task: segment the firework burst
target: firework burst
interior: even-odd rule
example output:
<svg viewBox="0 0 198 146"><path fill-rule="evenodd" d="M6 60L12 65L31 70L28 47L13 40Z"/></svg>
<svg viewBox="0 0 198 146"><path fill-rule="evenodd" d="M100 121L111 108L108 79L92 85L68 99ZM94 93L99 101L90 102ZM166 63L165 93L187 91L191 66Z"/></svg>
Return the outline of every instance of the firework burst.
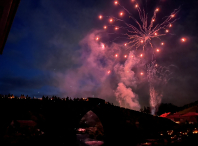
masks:
<svg viewBox="0 0 198 146"><path fill-rule="evenodd" d="M174 22L176 21L175 17L180 9L176 9L168 16L165 19L162 23L158 24L156 22L157 13L159 13L161 9L157 8L156 8L152 17L149 21L148 15L145 11L145 10L140 8L139 4L136 3L134 6L135 9L137 9L139 18L137 19L131 14L129 10L128 10L117 1L114 2L115 6L119 6L124 10L118 14L121 17L126 14L130 17L128 18L133 20L133 22L132 23L128 23L124 20L120 18L108 16L103 16L109 18L109 22L112 24L110 26L115 28L115 31L119 30L117 29L122 29L126 31L126 33L119 34L125 37L129 41L125 43L125 46L130 46L131 49L137 48L135 49L141 48L145 49L145 47L149 44L153 49L152 39L156 38L160 40L161 40L160 37L168 34L169 33L169 29L168 28L172 27ZM117 26L115 22L119 22L119 21L123 23ZM100 14L99 19L104 18ZM164 42L160 42L161 45L164 45ZM119 38L119 37L115 39L115 40ZM131 1L134 2L136 1ZM110 33L113 34L115 33Z"/></svg>

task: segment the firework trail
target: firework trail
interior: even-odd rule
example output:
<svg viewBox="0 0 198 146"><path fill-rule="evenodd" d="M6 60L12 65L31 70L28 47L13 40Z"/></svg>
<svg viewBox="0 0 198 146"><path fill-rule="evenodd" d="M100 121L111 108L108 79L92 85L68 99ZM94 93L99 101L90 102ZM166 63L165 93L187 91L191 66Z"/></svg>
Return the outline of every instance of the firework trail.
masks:
<svg viewBox="0 0 198 146"><path fill-rule="evenodd" d="M103 19L103 17L105 17L109 18L109 23L111 23L110 27L115 27L115 31L117 31L121 29L126 32L119 35L126 38L129 41L124 44L124 46L128 46L132 49L136 48L137 49L141 47L144 49L149 44L153 49L154 47L152 40L155 38L161 40L160 37L168 34L169 33L169 29L168 28L172 27L174 22L177 20L175 19L174 19L176 15L179 11L179 9L175 9L169 16L167 16L163 22L159 24L156 23L156 21L157 13L161 10L158 8L156 8L152 17L150 21L149 20L148 15L145 11L145 10L140 8L140 6L136 3L134 7L136 10L137 8L139 18L137 19L131 14L129 10L128 10L117 1L116 0L113 4L118 5L122 8L123 8L123 12L120 12L119 15L120 18L108 16L104 16L100 15L98 19ZM123 15L125 15L126 13L129 17L129 19L133 20L133 23L127 23L125 20L121 19ZM116 22L122 22L122 24L116 25ZM104 29L108 29L108 25L107 27L105 24ZM160 41L160 43L163 47L164 43ZM120 38L122 37L118 37L113 40L115 40ZM112 33L110 34L116 34L114 33L116 32ZM113 26L112 22L113 23L115 24ZM135 2L134 0L131 2Z"/></svg>
<svg viewBox="0 0 198 146"><path fill-rule="evenodd" d="M147 77L149 84L150 97L151 113L153 115L155 115L158 107L161 103L161 102L163 95L163 89L164 87L168 82L172 73L169 68L171 66L167 67L163 67L156 64L156 61L152 61L151 63L147 65Z"/></svg>

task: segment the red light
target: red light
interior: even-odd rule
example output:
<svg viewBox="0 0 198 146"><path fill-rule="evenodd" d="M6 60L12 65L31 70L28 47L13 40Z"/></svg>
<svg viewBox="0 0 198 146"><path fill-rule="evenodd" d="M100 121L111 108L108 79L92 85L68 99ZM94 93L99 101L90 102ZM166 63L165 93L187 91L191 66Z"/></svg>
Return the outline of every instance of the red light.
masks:
<svg viewBox="0 0 198 146"><path fill-rule="evenodd" d="M118 57L117 53L115 56L116 57Z"/></svg>
<svg viewBox="0 0 198 146"><path fill-rule="evenodd" d="M120 28L116 27L115 26L115 30L118 30Z"/></svg>
<svg viewBox="0 0 198 146"><path fill-rule="evenodd" d="M166 32L167 33L170 31L167 29Z"/></svg>
<svg viewBox="0 0 198 146"><path fill-rule="evenodd" d="M157 8L156 11L159 11L159 8Z"/></svg>
<svg viewBox="0 0 198 146"><path fill-rule="evenodd" d="M172 24L170 24L169 27L172 27Z"/></svg>
<svg viewBox="0 0 198 146"><path fill-rule="evenodd" d="M123 56L126 58L127 58L127 55Z"/></svg>
<svg viewBox="0 0 198 146"><path fill-rule="evenodd" d="M141 40L141 44L142 43L145 41Z"/></svg>
<svg viewBox="0 0 198 146"><path fill-rule="evenodd" d="M162 45L164 45L163 41L161 44Z"/></svg>
<svg viewBox="0 0 198 146"><path fill-rule="evenodd" d="M171 16L172 18L176 16L174 15L173 13Z"/></svg>
<svg viewBox="0 0 198 146"><path fill-rule="evenodd" d="M135 7L138 8L138 4L136 4Z"/></svg>
<svg viewBox="0 0 198 146"><path fill-rule="evenodd" d="M102 15L101 16L100 14L99 19L102 19Z"/></svg>
<svg viewBox="0 0 198 146"><path fill-rule="evenodd" d="M124 45L127 46L126 42Z"/></svg>
<svg viewBox="0 0 198 146"><path fill-rule="evenodd" d="M122 13L121 11L120 16L123 16L123 12Z"/></svg>
<svg viewBox="0 0 198 146"><path fill-rule="evenodd" d="M118 1L115 1L114 4L117 5L118 3Z"/></svg>
<svg viewBox="0 0 198 146"><path fill-rule="evenodd" d="M113 22L113 19L108 20L111 22Z"/></svg>
<svg viewBox="0 0 198 146"><path fill-rule="evenodd" d="M186 38L182 38L181 41L184 42L186 41Z"/></svg>
<svg viewBox="0 0 198 146"><path fill-rule="evenodd" d="M107 26L104 26L104 29L107 29Z"/></svg>
<svg viewBox="0 0 198 146"><path fill-rule="evenodd" d="M112 71L108 71L108 74L112 73L110 72Z"/></svg>
<svg viewBox="0 0 198 146"><path fill-rule="evenodd" d="M151 20L154 22L155 20L156 19Z"/></svg>
<svg viewBox="0 0 198 146"><path fill-rule="evenodd" d="M143 75L145 73L142 72L139 74Z"/></svg>
<svg viewBox="0 0 198 146"><path fill-rule="evenodd" d="M155 50L158 52L161 50L157 49Z"/></svg>
<svg viewBox="0 0 198 146"><path fill-rule="evenodd" d="M158 35L156 32L155 35Z"/></svg>
<svg viewBox="0 0 198 146"><path fill-rule="evenodd" d="M96 40L98 41L99 39L97 36Z"/></svg>
<svg viewBox="0 0 198 146"><path fill-rule="evenodd" d="M140 57L143 57L143 54L140 54Z"/></svg>

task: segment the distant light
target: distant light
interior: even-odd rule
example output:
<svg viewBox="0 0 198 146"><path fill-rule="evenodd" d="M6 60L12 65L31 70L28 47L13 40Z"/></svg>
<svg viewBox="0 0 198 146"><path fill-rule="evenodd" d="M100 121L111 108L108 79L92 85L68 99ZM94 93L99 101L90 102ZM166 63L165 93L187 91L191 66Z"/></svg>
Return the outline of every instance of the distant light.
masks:
<svg viewBox="0 0 198 146"><path fill-rule="evenodd" d="M103 43L102 46L103 50L105 47L105 45Z"/></svg>
<svg viewBox="0 0 198 146"><path fill-rule="evenodd" d="M126 42L124 45L127 46Z"/></svg>
<svg viewBox="0 0 198 146"><path fill-rule="evenodd" d="M118 1L115 1L114 4L117 5L118 3Z"/></svg>
<svg viewBox="0 0 198 146"><path fill-rule="evenodd" d="M115 30L118 30L120 28L116 27L115 26Z"/></svg>
<svg viewBox="0 0 198 146"><path fill-rule="evenodd" d="M159 11L159 8L157 8L156 11Z"/></svg>
<svg viewBox="0 0 198 146"><path fill-rule="evenodd" d="M116 57L118 57L117 53L115 56Z"/></svg>
<svg viewBox="0 0 198 146"><path fill-rule="evenodd" d="M162 45L164 45L163 41L161 44Z"/></svg>
<svg viewBox="0 0 198 146"><path fill-rule="evenodd" d="M138 4L136 4L135 6L137 9L138 5Z"/></svg>
<svg viewBox="0 0 198 146"><path fill-rule="evenodd" d="M112 18L108 21L113 22L113 19Z"/></svg>
<svg viewBox="0 0 198 146"><path fill-rule="evenodd" d="M156 19L151 20L154 22L155 20Z"/></svg>
<svg viewBox="0 0 198 146"><path fill-rule="evenodd" d="M100 14L99 19L102 19L104 17L101 15Z"/></svg>
<svg viewBox="0 0 198 146"><path fill-rule="evenodd" d="M157 67L158 65L159 64L154 65Z"/></svg>
<svg viewBox="0 0 198 146"><path fill-rule="evenodd" d="M156 32L155 35L158 35Z"/></svg>
<svg viewBox="0 0 198 146"><path fill-rule="evenodd" d="M104 26L104 29L107 29L107 26Z"/></svg>
<svg viewBox="0 0 198 146"><path fill-rule="evenodd" d="M97 37L96 39L98 42L99 38L99 37Z"/></svg>
<svg viewBox="0 0 198 146"><path fill-rule="evenodd" d="M108 71L108 74L112 73L110 72L112 71Z"/></svg>
<svg viewBox="0 0 198 146"><path fill-rule="evenodd" d="M172 24L169 24L169 27L172 27Z"/></svg>
<svg viewBox="0 0 198 146"><path fill-rule="evenodd" d="M140 54L140 57L143 57L143 54Z"/></svg>
<svg viewBox="0 0 198 146"><path fill-rule="evenodd" d="M133 2L136 0L131 0Z"/></svg>
<svg viewBox="0 0 198 146"><path fill-rule="evenodd" d="M157 49L155 50L158 52L161 50Z"/></svg>
<svg viewBox="0 0 198 146"><path fill-rule="evenodd" d="M139 74L143 75L145 73L142 72Z"/></svg>
<svg viewBox="0 0 198 146"><path fill-rule="evenodd" d="M131 56L132 58L134 57L132 56Z"/></svg>
<svg viewBox="0 0 198 146"><path fill-rule="evenodd" d="M170 31L167 29L166 32L167 33Z"/></svg>
<svg viewBox="0 0 198 146"><path fill-rule="evenodd" d="M145 41L141 40L141 44L142 43Z"/></svg>
<svg viewBox="0 0 198 146"><path fill-rule="evenodd" d="M123 56L126 58L127 58L127 55Z"/></svg>
<svg viewBox="0 0 198 146"><path fill-rule="evenodd" d="M122 13L121 11L120 16L123 16L123 12Z"/></svg>

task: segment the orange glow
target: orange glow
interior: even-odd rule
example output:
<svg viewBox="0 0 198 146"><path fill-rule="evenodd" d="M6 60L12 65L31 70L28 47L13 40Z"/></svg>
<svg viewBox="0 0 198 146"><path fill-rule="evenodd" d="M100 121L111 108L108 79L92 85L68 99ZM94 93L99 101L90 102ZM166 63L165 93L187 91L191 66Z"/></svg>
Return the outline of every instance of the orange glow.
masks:
<svg viewBox="0 0 198 146"><path fill-rule="evenodd" d="M115 1L114 4L117 5L118 3L118 1Z"/></svg>
<svg viewBox="0 0 198 146"><path fill-rule="evenodd" d="M115 56L116 57L118 57L117 53Z"/></svg>
<svg viewBox="0 0 198 146"><path fill-rule="evenodd" d="M143 75L145 73L142 72L139 74Z"/></svg>
<svg viewBox="0 0 198 146"><path fill-rule="evenodd" d="M108 71L108 74L112 73L110 72L112 71Z"/></svg>
<svg viewBox="0 0 198 146"><path fill-rule="evenodd" d="M169 27L172 27L172 24L170 24Z"/></svg>
<svg viewBox="0 0 198 146"><path fill-rule="evenodd" d="M156 32L155 35L158 35Z"/></svg>
<svg viewBox="0 0 198 146"><path fill-rule="evenodd" d="M118 30L120 28L116 27L115 26L115 30Z"/></svg>
<svg viewBox="0 0 198 146"><path fill-rule="evenodd" d="M123 56L126 58L127 58L127 55Z"/></svg>
<svg viewBox="0 0 198 146"><path fill-rule="evenodd" d="M157 8L156 11L159 11L159 8Z"/></svg>
<svg viewBox="0 0 198 146"><path fill-rule="evenodd" d="M159 65L156 64L155 66L157 67Z"/></svg>
<svg viewBox="0 0 198 146"><path fill-rule="evenodd" d="M101 15L100 14L99 19L102 19L104 17Z"/></svg>
<svg viewBox="0 0 198 146"><path fill-rule="evenodd" d="M156 19L151 20L154 22L155 20Z"/></svg>
<svg viewBox="0 0 198 146"><path fill-rule="evenodd" d="M145 41L141 40L141 44L142 43Z"/></svg>
<svg viewBox="0 0 198 146"><path fill-rule="evenodd" d="M97 36L96 40L98 41L99 39Z"/></svg>
<svg viewBox="0 0 198 146"><path fill-rule="evenodd" d="M181 41L184 42L186 41L186 38L182 38Z"/></svg>
<svg viewBox="0 0 198 146"><path fill-rule="evenodd" d="M138 5L138 4L136 4L135 6L137 9Z"/></svg>
<svg viewBox="0 0 198 146"><path fill-rule="evenodd" d="M161 44L162 45L164 45L163 41Z"/></svg>
<svg viewBox="0 0 198 146"><path fill-rule="evenodd" d="M170 31L167 29L166 32L167 33Z"/></svg>
<svg viewBox="0 0 198 146"><path fill-rule="evenodd" d="M127 46L126 42L124 45Z"/></svg>
<svg viewBox="0 0 198 146"><path fill-rule="evenodd" d="M113 19L112 18L108 21L113 22Z"/></svg>
<svg viewBox="0 0 198 146"><path fill-rule="evenodd" d="M155 50L158 52L161 50L157 49Z"/></svg>
<svg viewBox="0 0 198 146"><path fill-rule="evenodd" d="M120 16L123 16L123 12L122 13L121 11Z"/></svg>
<svg viewBox="0 0 198 146"><path fill-rule="evenodd" d="M140 54L140 57L143 57L143 54Z"/></svg>
<svg viewBox="0 0 198 146"><path fill-rule="evenodd" d="M104 26L104 29L107 29L107 26Z"/></svg>
<svg viewBox="0 0 198 146"><path fill-rule="evenodd" d="M174 15L173 13L171 16L172 18L176 16Z"/></svg>

